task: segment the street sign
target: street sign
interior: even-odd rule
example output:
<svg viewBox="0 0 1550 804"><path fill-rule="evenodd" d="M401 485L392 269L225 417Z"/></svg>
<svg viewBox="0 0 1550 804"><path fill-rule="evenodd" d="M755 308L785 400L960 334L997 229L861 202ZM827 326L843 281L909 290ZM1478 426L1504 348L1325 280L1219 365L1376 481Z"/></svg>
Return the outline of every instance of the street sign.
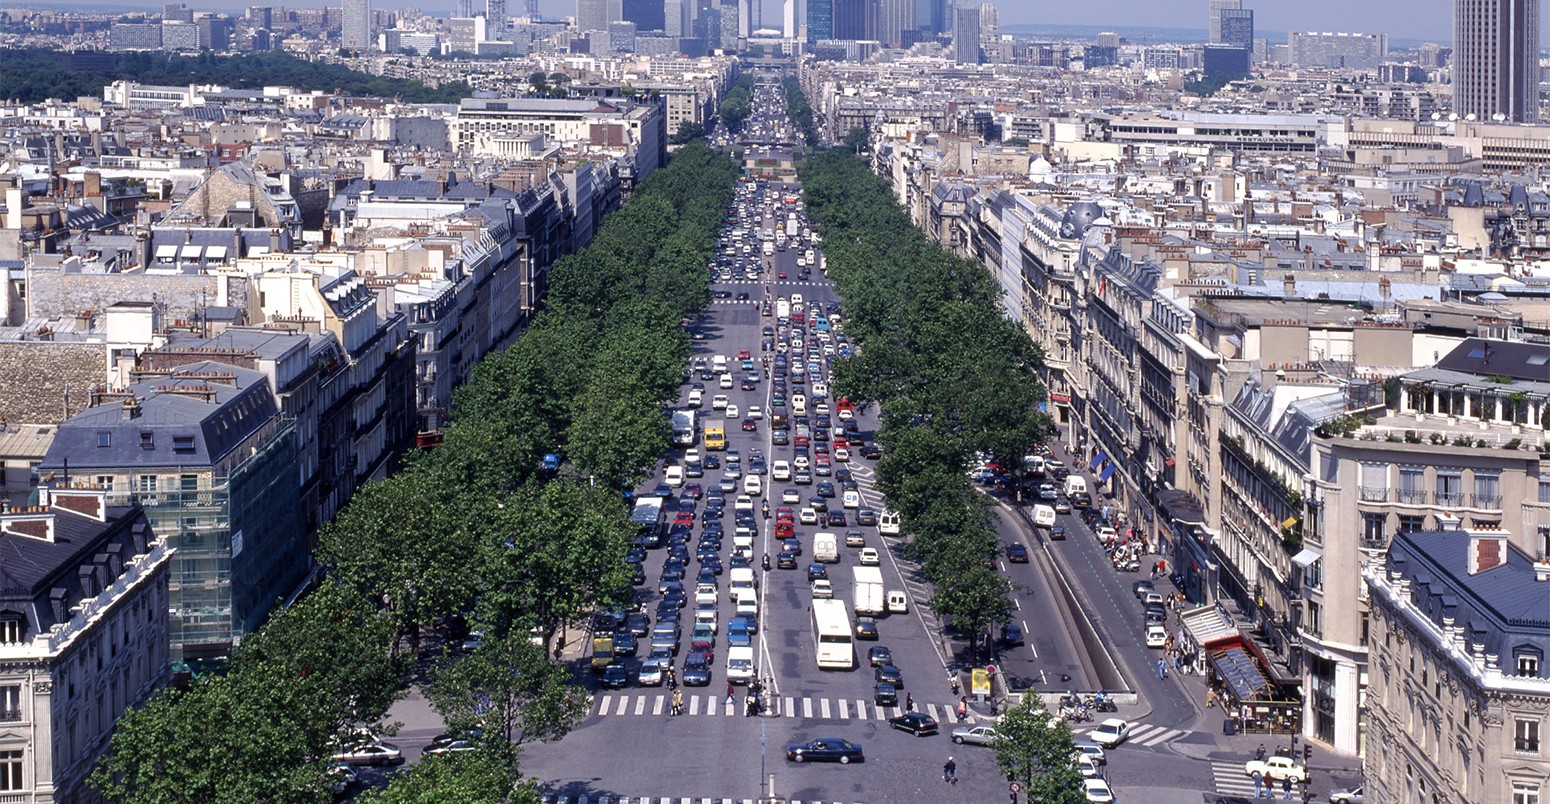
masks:
<svg viewBox="0 0 1550 804"><path fill-rule="evenodd" d="M986 670L976 668L971 671L971 693L977 696L987 696L991 694L990 677Z"/></svg>
<svg viewBox="0 0 1550 804"><path fill-rule="evenodd" d="M1010 792L1015 794L1022 792L1022 785L1018 782L1014 781L1010 783L1009 788Z"/></svg>

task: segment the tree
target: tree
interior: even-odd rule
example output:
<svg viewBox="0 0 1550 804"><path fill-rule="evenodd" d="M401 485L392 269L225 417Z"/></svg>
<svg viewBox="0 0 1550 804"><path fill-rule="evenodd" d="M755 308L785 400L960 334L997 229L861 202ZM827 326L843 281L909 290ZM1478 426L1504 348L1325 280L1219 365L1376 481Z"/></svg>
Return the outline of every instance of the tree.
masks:
<svg viewBox="0 0 1550 804"><path fill-rule="evenodd" d="M684 144L696 139L702 139L705 135L705 129L703 125L690 121L682 121L670 140L671 144Z"/></svg>
<svg viewBox="0 0 1550 804"><path fill-rule="evenodd" d="M1001 772L1009 778L1022 783L1027 801L1045 804L1080 804L1085 800L1081 788L1081 775L1075 764L1075 751L1069 726L1064 722L1050 716L1041 698L1033 694L1025 694L1020 702L1003 713L995 726L995 736L991 745Z"/></svg>
<svg viewBox="0 0 1550 804"><path fill-rule="evenodd" d="M568 453L580 471L595 478L598 483L608 488L618 488L623 482L639 480L667 446L668 421L663 411L654 401L637 394L624 394L604 382L589 390L581 400L567 435Z"/></svg>
<svg viewBox="0 0 1550 804"><path fill-rule="evenodd" d="M504 750L493 741L475 751L428 757L410 771L396 775L385 789L365 792L355 800L363 804L443 804L448 801L472 804L540 804L542 796L532 781L513 788L516 777L514 753L508 743Z"/></svg>
<svg viewBox="0 0 1550 804"><path fill-rule="evenodd" d="M432 705L453 730L481 729L488 734L502 736L517 750L526 742L559 740L586 716L592 702L585 689L569 684L569 670L549 663L544 648L531 641L528 634L514 632L484 640L472 653L462 657L446 656L438 663L426 692Z"/></svg>
<svg viewBox="0 0 1550 804"><path fill-rule="evenodd" d="M844 136L843 142L844 147L858 154L869 147L869 135L866 129L861 126L856 126L849 129Z"/></svg>

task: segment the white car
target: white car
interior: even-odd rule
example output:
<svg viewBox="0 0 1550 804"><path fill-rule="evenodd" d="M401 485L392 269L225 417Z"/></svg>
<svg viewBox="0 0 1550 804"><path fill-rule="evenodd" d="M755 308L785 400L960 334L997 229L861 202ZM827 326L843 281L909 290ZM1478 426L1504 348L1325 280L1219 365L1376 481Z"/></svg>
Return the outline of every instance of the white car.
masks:
<svg viewBox="0 0 1550 804"><path fill-rule="evenodd" d="M833 590L831 582L825 579L820 579L813 582L811 587L812 597L815 599L832 599L833 595Z"/></svg>
<svg viewBox="0 0 1550 804"><path fill-rule="evenodd" d="M747 410L747 416L752 419L758 420L762 419L764 415L761 407L757 405L750 405Z"/></svg>
<svg viewBox="0 0 1550 804"><path fill-rule="evenodd" d="M727 408L728 404L728 396L719 394L712 397L712 408L716 410L723 410Z"/></svg>
<svg viewBox="0 0 1550 804"><path fill-rule="evenodd" d="M798 516L800 524L805 525L816 525L818 520L817 512L810 508L805 507L799 510Z"/></svg>
<svg viewBox="0 0 1550 804"><path fill-rule="evenodd" d="M1110 804L1116 800L1113 793L1106 781L1100 778L1084 778L1083 783L1083 791L1086 801L1092 804Z"/></svg>
<svg viewBox="0 0 1550 804"><path fill-rule="evenodd" d="M1131 726L1128 721L1118 718L1109 718L1102 722L1088 734L1089 739L1105 748L1113 748L1121 744L1130 736Z"/></svg>
<svg viewBox="0 0 1550 804"><path fill-rule="evenodd" d="M641 665L637 678L637 685L642 686L662 686L664 677L662 664L657 661L647 661Z"/></svg>
<svg viewBox="0 0 1550 804"><path fill-rule="evenodd" d="M718 380L718 387L722 389L730 389L734 387L733 379L729 373L723 373Z"/></svg>
<svg viewBox="0 0 1550 804"><path fill-rule="evenodd" d="M771 467L772 474L772 478L777 481L790 481L792 472L790 462L783 460L776 460Z"/></svg>
<svg viewBox="0 0 1550 804"><path fill-rule="evenodd" d="M665 468L665 482L671 487L675 488L682 487L685 482L685 470L683 466L677 465L671 465Z"/></svg>
<svg viewBox="0 0 1550 804"><path fill-rule="evenodd" d="M688 393L687 404L691 407L698 408L702 406L703 402L703 392L698 389L693 389Z"/></svg>
<svg viewBox="0 0 1550 804"><path fill-rule="evenodd" d="M858 554L858 561L861 566L875 566L880 564L880 557L878 552L875 548L867 547L861 549Z"/></svg>
<svg viewBox="0 0 1550 804"><path fill-rule="evenodd" d="M396 744L373 741L354 745L342 750L331 757L331 761L351 766L370 765L400 765L405 759Z"/></svg>
<svg viewBox="0 0 1550 804"><path fill-rule="evenodd" d="M1156 624L1152 624L1147 627L1146 636L1146 645L1150 648L1164 648L1168 636L1166 630L1163 626Z"/></svg>
<svg viewBox="0 0 1550 804"><path fill-rule="evenodd" d="M800 503L800 494L796 489L788 488L782 491L781 499L782 503L789 504Z"/></svg>
<svg viewBox="0 0 1550 804"><path fill-rule="evenodd" d="M728 404L725 408L725 418L730 419L738 418L740 414L739 406L735 404Z"/></svg>

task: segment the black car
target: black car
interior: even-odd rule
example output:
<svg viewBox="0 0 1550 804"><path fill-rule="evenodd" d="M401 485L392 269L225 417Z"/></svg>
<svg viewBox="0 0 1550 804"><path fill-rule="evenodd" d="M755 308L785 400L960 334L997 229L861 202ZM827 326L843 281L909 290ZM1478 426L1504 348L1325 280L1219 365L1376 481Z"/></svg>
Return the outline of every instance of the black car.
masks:
<svg viewBox="0 0 1550 804"><path fill-rule="evenodd" d="M883 682L876 684L874 694L874 703L879 706L898 706L898 701L897 690L896 686L890 683Z"/></svg>
<svg viewBox="0 0 1550 804"><path fill-rule="evenodd" d="M621 689L627 687L629 682L628 670L622 664L612 663L605 667L600 683L602 687L610 689Z"/></svg>
<svg viewBox="0 0 1550 804"><path fill-rule="evenodd" d="M795 537L788 537L782 541L783 550L789 551L798 556L802 555L803 551L801 545L800 540Z"/></svg>
<svg viewBox="0 0 1550 804"><path fill-rule="evenodd" d="M623 656L632 656L636 655L638 647L638 637L633 633L623 632L615 635L614 640L614 646L616 655Z"/></svg>
<svg viewBox="0 0 1550 804"><path fill-rule="evenodd" d="M893 728L908 732L918 737L938 734L938 724L931 716L921 712L908 712L902 715L889 719L889 724Z"/></svg>
<svg viewBox="0 0 1550 804"><path fill-rule="evenodd" d="M827 568L825 564L819 563L813 563L808 566L807 571L808 581L813 582L820 580L828 580Z"/></svg>
<svg viewBox="0 0 1550 804"><path fill-rule="evenodd" d="M1007 547L1007 556L1010 563L1029 563L1029 553L1027 547L1020 543L1013 543Z"/></svg>
<svg viewBox="0 0 1550 804"><path fill-rule="evenodd" d="M861 640L874 641L879 638L879 634L876 621L868 618L862 618L857 620L854 630L856 639Z"/></svg>
<svg viewBox="0 0 1550 804"><path fill-rule="evenodd" d="M646 614L639 612L632 612L626 616L623 625L623 629L637 636L646 636L650 630L650 620Z"/></svg>
<svg viewBox="0 0 1550 804"><path fill-rule="evenodd" d="M1081 492L1071 496L1071 502L1074 507L1081 509L1090 509L1092 504L1092 499L1089 493Z"/></svg>
<svg viewBox="0 0 1550 804"><path fill-rule="evenodd" d="M843 510L836 510L828 513L829 526L842 528L848 526L847 518Z"/></svg>
<svg viewBox="0 0 1550 804"><path fill-rule="evenodd" d="M880 667L892 664L892 657L890 648L879 645L869 649L868 654L869 664L874 667Z"/></svg>
<svg viewBox="0 0 1550 804"><path fill-rule="evenodd" d="M1153 581L1148 580L1138 580L1132 584L1133 595L1138 599L1144 598L1147 593L1156 591Z"/></svg>
<svg viewBox="0 0 1550 804"><path fill-rule="evenodd" d="M1161 604L1153 603L1146 606L1144 617L1146 623L1165 623L1167 618L1166 610Z"/></svg>
<svg viewBox="0 0 1550 804"><path fill-rule="evenodd" d="M863 749L860 745L838 738L820 738L807 742L788 746L786 752L787 760L800 763L807 761L827 761L845 764L864 761Z"/></svg>
<svg viewBox="0 0 1550 804"><path fill-rule="evenodd" d="M1017 624L1012 623L1008 623L1003 625L1001 632L1001 639L1004 644L1010 646L1019 646L1024 644L1024 635L1021 627Z"/></svg>
<svg viewBox="0 0 1550 804"><path fill-rule="evenodd" d="M708 653L696 651L689 654L685 661L684 668L681 678L683 683L687 686L708 686L710 682L710 662Z"/></svg>
<svg viewBox="0 0 1550 804"><path fill-rule="evenodd" d="M796 554L788 550L784 550L779 553L777 560L777 568L785 570L792 570L797 569L798 563Z"/></svg>
<svg viewBox="0 0 1550 804"><path fill-rule="evenodd" d="M1050 528L1050 540L1066 540L1067 536L1067 531L1064 525L1057 523Z"/></svg>
<svg viewBox="0 0 1550 804"><path fill-rule="evenodd" d="M886 682L899 687L903 687L902 677L902 673L899 668L890 663L887 663L877 667L874 672L874 680L878 682Z"/></svg>

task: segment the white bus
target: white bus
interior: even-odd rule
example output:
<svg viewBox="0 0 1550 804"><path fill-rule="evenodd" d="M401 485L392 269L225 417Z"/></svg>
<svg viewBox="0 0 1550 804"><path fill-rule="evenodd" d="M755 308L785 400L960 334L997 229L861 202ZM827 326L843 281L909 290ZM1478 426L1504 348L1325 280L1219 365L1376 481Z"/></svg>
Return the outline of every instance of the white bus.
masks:
<svg viewBox="0 0 1550 804"><path fill-rule="evenodd" d="M852 627L845 601L836 599L814 599L812 603L813 627L817 665L821 669L833 669L850 670L854 668L854 654L852 644Z"/></svg>

